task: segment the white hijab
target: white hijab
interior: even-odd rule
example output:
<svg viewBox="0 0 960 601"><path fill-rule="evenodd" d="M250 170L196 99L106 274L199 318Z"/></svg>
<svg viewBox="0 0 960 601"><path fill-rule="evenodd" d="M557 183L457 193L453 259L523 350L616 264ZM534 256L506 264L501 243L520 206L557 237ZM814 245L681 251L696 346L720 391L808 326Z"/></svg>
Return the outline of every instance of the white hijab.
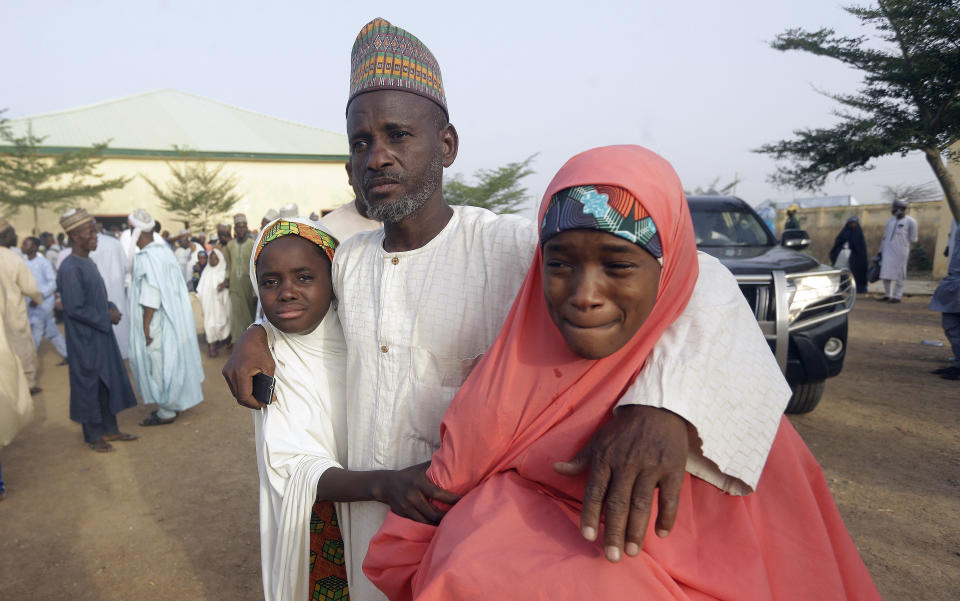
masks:
<svg viewBox="0 0 960 601"><path fill-rule="evenodd" d="M215 342L223 340L230 336L231 324L231 310L228 289L217 291L217 286L226 279L226 260L220 249L213 249L210 254L211 258L215 253L219 261L216 266L212 266L209 260L202 272L198 283L196 292L202 306L204 331L208 342Z"/></svg>
<svg viewBox="0 0 960 601"><path fill-rule="evenodd" d="M337 314L332 306L321 323L310 335L287 335L267 322L263 324L276 365L275 401L265 409L252 412L255 425L260 492L261 555L265 601L300 601L309 598L309 526L318 482L325 469L346 465L346 394L345 390L346 348ZM254 256L261 239L276 221L262 228L251 255L251 281L259 299ZM312 227L318 227L307 219L286 219ZM343 514L338 503L338 516Z"/></svg>

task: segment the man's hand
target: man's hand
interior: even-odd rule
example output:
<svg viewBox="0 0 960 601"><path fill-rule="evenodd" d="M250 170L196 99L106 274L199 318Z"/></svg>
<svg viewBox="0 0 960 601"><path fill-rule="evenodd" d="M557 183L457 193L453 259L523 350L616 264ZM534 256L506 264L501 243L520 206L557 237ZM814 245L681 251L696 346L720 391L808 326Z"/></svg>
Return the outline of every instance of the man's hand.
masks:
<svg viewBox="0 0 960 601"><path fill-rule="evenodd" d="M115 325L119 323L122 317L122 315L118 310L114 308L110 308L108 311L111 324Z"/></svg>
<svg viewBox="0 0 960 601"><path fill-rule="evenodd" d="M217 290L218 292L228 288L230 283L226 280L222 281L219 285L218 283Z"/></svg>
<svg viewBox="0 0 960 601"><path fill-rule="evenodd" d="M372 491L373 498L390 506L391 510L399 516L423 523L438 524L446 512L435 506L429 499L435 499L450 506L459 501L460 496L440 488L430 482L424 473L430 465L430 461L401 470L377 472L378 476Z"/></svg>
<svg viewBox="0 0 960 601"><path fill-rule="evenodd" d="M673 527L684 473L688 448L687 424L684 419L665 409L639 405L621 406L612 420L598 429L589 442L571 461L555 463L554 468L558 473L572 476L581 474L590 466L581 518L581 532L586 540L595 541L599 530L601 511L605 507L605 523L604 544L607 560L618 562L622 551L631 556L639 554L647 527L655 488L659 487L658 513L655 528L658 536L665 537Z"/></svg>
<svg viewBox="0 0 960 601"><path fill-rule="evenodd" d="M33 299L29 300L29 307L32 308L36 308L39 306Z"/></svg>
<svg viewBox="0 0 960 601"><path fill-rule="evenodd" d="M253 409L260 409L266 406L255 399L252 393L252 381L254 374L263 373L270 376L274 376L275 364L267 343L266 333L263 327L252 327L245 331L243 335L235 343L234 350L224 367L222 373L234 397L241 406Z"/></svg>

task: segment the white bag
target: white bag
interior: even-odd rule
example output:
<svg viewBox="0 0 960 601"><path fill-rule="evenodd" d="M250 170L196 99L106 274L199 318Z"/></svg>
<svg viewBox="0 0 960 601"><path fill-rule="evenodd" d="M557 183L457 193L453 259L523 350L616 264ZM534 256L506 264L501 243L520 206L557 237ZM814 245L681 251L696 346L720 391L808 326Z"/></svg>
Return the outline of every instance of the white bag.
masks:
<svg viewBox="0 0 960 601"><path fill-rule="evenodd" d="M851 253L851 251L849 247L849 243L845 242L843 247L833 264L834 267L839 268L849 268L849 260Z"/></svg>

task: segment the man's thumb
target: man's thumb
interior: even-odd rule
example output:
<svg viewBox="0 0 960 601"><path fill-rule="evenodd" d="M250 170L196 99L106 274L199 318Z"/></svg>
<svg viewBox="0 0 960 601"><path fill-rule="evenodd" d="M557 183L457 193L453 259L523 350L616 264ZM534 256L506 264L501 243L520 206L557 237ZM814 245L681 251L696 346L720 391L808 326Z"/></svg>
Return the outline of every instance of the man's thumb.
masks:
<svg viewBox="0 0 960 601"><path fill-rule="evenodd" d="M553 467L556 472L563 475L572 476L578 475L586 471L590 463L587 458L586 449L579 452L575 457L568 461L564 462L555 462Z"/></svg>

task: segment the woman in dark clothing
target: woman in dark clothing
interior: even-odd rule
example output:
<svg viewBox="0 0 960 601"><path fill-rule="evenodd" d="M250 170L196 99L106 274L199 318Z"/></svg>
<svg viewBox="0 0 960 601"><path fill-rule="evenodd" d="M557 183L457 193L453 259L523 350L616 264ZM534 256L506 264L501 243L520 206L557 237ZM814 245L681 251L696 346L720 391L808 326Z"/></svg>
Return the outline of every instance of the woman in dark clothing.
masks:
<svg viewBox="0 0 960 601"><path fill-rule="evenodd" d="M852 273L856 283L856 293L862 294L867 292L867 271L868 265L865 239L857 217L852 215L837 236L829 255L831 263L835 263L845 243L850 251L848 268Z"/></svg>

